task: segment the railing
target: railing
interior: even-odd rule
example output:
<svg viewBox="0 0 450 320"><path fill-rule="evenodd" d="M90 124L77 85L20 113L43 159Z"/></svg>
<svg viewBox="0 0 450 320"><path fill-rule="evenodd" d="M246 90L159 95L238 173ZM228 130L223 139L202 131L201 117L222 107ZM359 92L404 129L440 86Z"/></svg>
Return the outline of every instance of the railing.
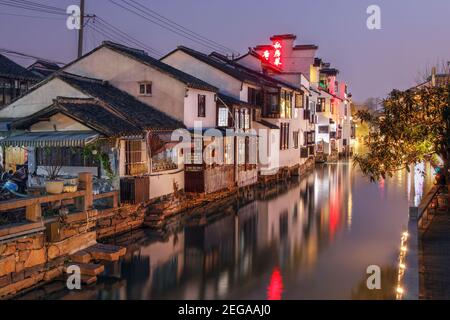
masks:
<svg viewBox="0 0 450 320"><path fill-rule="evenodd" d="M426 231L430 224L432 211L437 211L439 204L438 197L443 186L434 186L424 197L418 207L409 207L409 218L407 230L402 233L400 252L398 276L398 285L396 293L396 299L402 299L415 300L419 299L419 244L420 238Z"/></svg>
<svg viewBox="0 0 450 320"><path fill-rule="evenodd" d="M41 220L42 216L42 204L50 203L58 201L73 200L76 209L81 212L89 210L93 207L93 203L94 199L98 199L112 197L114 206L118 206L118 195L117 191L94 195L93 192L93 184L92 182L93 178L91 173L80 173L78 178L79 182L79 190L75 192L51 195L39 196L9 200L0 202L0 213L10 210L25 208L25 212L26 220L32 222L37 222Z"/></svg>
<svg viewBox="0 0 450 320"><path fill-rule="evenodd" d="M435 186L424 198L421 203L417 209L417 223L418 227L422 234L426 232L431 221L430 217L439 207L439 203L438 198L439 194L443 187L444 186Z"/></svg>

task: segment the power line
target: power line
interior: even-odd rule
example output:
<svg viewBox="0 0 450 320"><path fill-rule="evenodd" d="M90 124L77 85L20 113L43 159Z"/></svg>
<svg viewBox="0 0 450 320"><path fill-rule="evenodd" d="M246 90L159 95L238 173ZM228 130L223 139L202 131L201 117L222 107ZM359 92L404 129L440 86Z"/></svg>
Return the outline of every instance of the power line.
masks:
<svg viewBox="0 0 450 320"><path fill-rule="evenodd" d="M24 58L32 59L36 60L40 60L44 61L58 64L63 65L67 63L55 61L45 58L42 58L37 56L25 53L7 49L3 48L0 48L0 52L6 55L13 55L18 56Z"/></svg>
<svg viewBox="0 0 450 320"><path fill-rule="evenodd" d="M229 51L233 53L239 53L238 51L231 48L223 45L215 41L203 36L200 34L182 25L181 25L174 21L162 15L137 1L133 0L128 0L131 2L143 8L154 15L157 19L162 22L165 21L169 24L175 27L176 29L189 34L197 38L205 41L225 50ZM157 17L161 18L162 19L158 19Z"/></svg>
<svg viewBox="0 0 450 320"><path fill-rule="evenodd" d="M0 12L0 15L16 16L19 17L34 18L38 19L55 20L65 20L65 19L61 17L62 18L56 17L39 16L33 15L27 15L19 14L4 12Z"/></svg>
<svg viewBox="0 0 450 320"><path fill-rule="evenodd" d="M171 28L168 25L157 22L148 17L145 12L139 9L137 11L124 6L119 3L118 3L113 0L109 0L109 1L117 6L138 16L148 21L174 33L190 40L210 49L218 51L226 54L226 51L223 50L208 44L202 41L198 40ZM125 0L121 1L127 3L125 4L131 5Z"/></svg>
<svg viewBox="0 0 450 320"><path fill-rule="evenodd" d="M141 41L135 38L118 28L113 25L102 18L98 16L99 23L105 28L118 35L126 41L130 43L130 42L134 45L161 56L164 55L159 51L147 45Z"/></svg>
<svg viewBox="0 0 450 320"><path fill-rule="evenodd" d="M0 0L0 5L2 5L32 11L57 15L66 15L65 11L64 10L59 8L51 9L44 7L43 7L38 4L36 4L32 5L24 2L9 0Z"/></svg>
<svg viewBox="0 0 450 320"><path fill-rule="evenodd" d="M135 43L130 40L124 39L124 37L114 32L109 29L105 28L105 26L101 24L95 23L97 24L89 24L88 27L92 30L93 30L99 34L104 36L106 40L112 40L112 41L125 44L131 47L138 47L144 50L149 51L150 51L149 48L144 47ZM158 52L152 52L147 52L150 54L156 56L162 56L162 54Z"/></svg>

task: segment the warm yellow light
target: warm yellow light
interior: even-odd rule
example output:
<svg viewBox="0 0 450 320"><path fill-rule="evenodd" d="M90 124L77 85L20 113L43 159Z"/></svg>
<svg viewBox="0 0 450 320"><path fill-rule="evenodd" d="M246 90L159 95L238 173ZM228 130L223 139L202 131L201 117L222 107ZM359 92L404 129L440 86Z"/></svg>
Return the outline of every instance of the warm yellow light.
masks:
<svg viewBox="0 0 450 320"><path fill-rule="evenodd" d="M401 249L402 252L406 252L407 250L406 246L402 246Z"/></svg>
<svg viewBox="0 0 450 320"><path fill-rule="evenodd" d="M399 294L403 294L404 293L404 289L400 287L397 287L396 292Z"/></svg>
<svg viewBox="0 0 450 320"><path fill-rule="evenodd" d="M404 233L403 231L403 235L406 239L409 235L409 234L406 230Z"/></svg>
<svg viewBox="0 0 450 320"><path fill-rule="evenodd" d="M406 267L407 266L403 263L400 263L399 265L400 269L405 269Z"/></svg>

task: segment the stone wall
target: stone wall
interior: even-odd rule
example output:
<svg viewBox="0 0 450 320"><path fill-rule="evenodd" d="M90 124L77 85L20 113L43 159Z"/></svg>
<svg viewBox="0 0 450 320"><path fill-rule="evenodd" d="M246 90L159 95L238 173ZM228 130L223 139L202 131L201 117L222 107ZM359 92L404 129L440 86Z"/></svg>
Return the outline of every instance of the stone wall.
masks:
<svg viewBox="0 0 450 320"><path fill-rule="evenodd" d="M122 207L106 210L101 213L97 218L96 224L97 238L100 239L111 236L127 232L140 227L144 223L144 219L146 208L142 205L127 205Z"/></svg>
<svg viewBox="0 0 450 320"><path fill-rule="evenodd" d="M62 276L65 263L69 261L70 255L96 244L98 239L126 232L139 227L143 224L145 209L139 205L128 205L121 207L100 211L94 210L68 215L64 217L55 218L45 221L46 230L35 233L14 238L0 243L0 299L8 298L26 289L32 288Z"/></svg>
<svg viewBox="0 0 450 320"><path fill-rule="evenodd" d="M33 286L42 281L49 280L62 275L63 265L64 261L60 259L48 260L47 250L45 242L45 234L42 232L37 234L19 239L6 243L0 244L0 298L20 291Z"/></svg>

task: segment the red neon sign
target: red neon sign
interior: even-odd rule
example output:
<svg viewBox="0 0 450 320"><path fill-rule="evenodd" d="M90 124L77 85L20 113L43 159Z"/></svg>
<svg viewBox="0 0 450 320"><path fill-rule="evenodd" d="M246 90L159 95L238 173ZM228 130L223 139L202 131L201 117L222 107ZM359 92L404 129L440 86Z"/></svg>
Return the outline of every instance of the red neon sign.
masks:
<svg viewBox="0 0 450 320"><path fill-rule="evenodd" d="M264 50L262 54L261 55L264 60L278 67L282 65L281 53L282 46L280 42L276 41L272 46L272 48Z"/></svg>

